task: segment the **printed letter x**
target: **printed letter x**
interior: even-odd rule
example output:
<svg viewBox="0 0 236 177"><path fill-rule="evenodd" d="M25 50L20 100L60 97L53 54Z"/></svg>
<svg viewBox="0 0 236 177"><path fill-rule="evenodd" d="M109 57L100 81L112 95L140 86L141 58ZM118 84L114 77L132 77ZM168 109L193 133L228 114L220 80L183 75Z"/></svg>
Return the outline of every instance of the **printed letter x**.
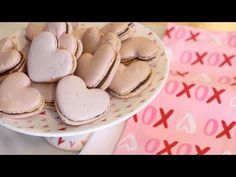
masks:
<svg viewBox="0 0 236 177"><path fill-rule="evenodd" d="M162 124L163 124L165 128L168 128L167 119L173 114L174 110L173 109L169 110L165 115L165 113L163 109L164 108L160 108L161 119L152 126L155 127L156 127Z"/></svg>
<svg viewBox="0 0 236 177"><path fill-rule="evenodd" d="M227 126L226 122L223 120L220 122L222 123L223 131L216 136L216 138L219 138L225 135L226 135L228 139L231 139L230 131L235 125L235 121L232 122Z"/></svg>
<svg viewBox="0 0 236 177"><path fill-rule="evenodd" d="M182 83L184 88L176 95L178 97L184 94L185 92L187 96L189 98L191 98L190 91L190 89L196 85L197 84L193 84L187 85L187 84L183 82L184 83Z"/></svg>
<svg viewBox="0 0 236 177"><path fill-rule="evenodd" d="M172 27L170 28L165 30L164 36L167 36L170 40L171 38L171 34L170 34L175 28L176 27Z"/></svg>
<svg viewBox="0 0 236 177"><path fill-rule="evenodd" d="M172 155L171 149L178 144L178 141L174 141L173 143L169 144L168 141L164 140L163 143L164 141L165 148L158 152L156 155L160 155L166 152L169 154L167 155Z"/></svg>
<svg viewBox="0 0 236 177"><path fill-rule="evenodd" d="M191 41L189 40L197 41L197 36L199 36L201 34L198 32L194 34L190 29L190 37L185 40L187 41Z"/></svg>

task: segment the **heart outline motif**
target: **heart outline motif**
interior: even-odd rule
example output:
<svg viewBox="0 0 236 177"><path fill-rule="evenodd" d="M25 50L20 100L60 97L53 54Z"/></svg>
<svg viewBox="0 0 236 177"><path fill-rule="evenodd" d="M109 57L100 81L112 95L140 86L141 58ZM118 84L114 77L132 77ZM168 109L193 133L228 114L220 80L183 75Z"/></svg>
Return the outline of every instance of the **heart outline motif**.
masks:
<svg viewBox="0 0 236 177"><path fill-rule="evenodd" d="M192 134L196 132L196 124L194 119L191 113L189 113L185 114L185 115L181 120L180 119L176 125L176 130L179 131L184 131L189 134Z"/></svg>
<svg viewBox="0 0 236 177"><path fill-rule="evenodd" d="M127 136L120 141L117 147L118 149L122 149L124 148L129 151L135 151L138 147L137 141L134 135L132 134L128 134Z"/></svg>
<svg viewBox="0 0 236 177"><path fill-rule="evenodd" d="M208 83L212 81L210 77L206 74L204 73L202 73L194 77L194 80L199 80L203 82Z"/></svg>

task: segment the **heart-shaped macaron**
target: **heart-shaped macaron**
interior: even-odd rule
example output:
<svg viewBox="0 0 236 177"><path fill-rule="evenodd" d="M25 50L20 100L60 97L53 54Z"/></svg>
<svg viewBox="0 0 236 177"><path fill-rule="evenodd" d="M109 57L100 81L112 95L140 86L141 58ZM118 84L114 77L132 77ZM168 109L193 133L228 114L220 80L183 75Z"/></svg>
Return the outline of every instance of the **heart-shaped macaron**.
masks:
<svg viewBox="0 0 236 177"><path fill-rule="evenodd" d="M110 100L109 96L106 92L101 89L87 89L87 88L83 80L76 76L72 75L64 77L60 80L57 86L56 93L56 108L59 115L64 122L71 125L81 125L89 123L101 118L106 113L110 106Z"/></svg>
<svg viewBox="0 0 236 177"><path fill-rule="evenodd" d="M142 91L147 87L149 86L152 80L152 70L151 68L146 62L142 61L135 61L126 66L122 64L120 64L116 73L110 85L109 86L109 90L111 94L118 98L127 98L132 97L136 95Z"/></svg>
<svg viewBox="0 0 236 177"><path fill-rule="evenodd" d="M44 104L44 99L41 95L39 91L31 87L30 86L31 82L27 75L21 72L16 72L11 74L6 78L3 81L0 85L0 115L7 118L23 118L35 115L39 113L43 108Z"/></svg>
<svg viewBox="0 0 236 177"><path fill-rule="evenodd" d="M115 50L113 48L110 44L104 44L99 47L96 51L94 55L88 54L88 53L83 55L79 58L75 74L84 80L88 88L99 88L106 89L109 85L119 65L120 61L120 57L119 53Z"/></svg>
<svg viewBox="0 0 236 177"><path fill-rule="evenodd" d="M0 78L3 78L9 74L17 71L21 71L25 65L25 61L23 55L14 47L14 43L11 38L5 38L1 40L0 41Z"/></svg>
<svg viewBox="0 0 236 177"><path fill-rule="evenodd" d="M111 44L111 45L113 48L114 49L118 51L120 51L121 45L121 41L119 37L115 34L110 32L108 32L105 36L104 35L100 41L99 45L107 44L105 43Z"/></svg>
<svg viewBox="0 0 236 177"><path fill-rule="evenodd" d="M59 41L60 48L63 49L67 50L73 54L76 58L77 60L80 57L83 51L83 46L81 41L76 39L72 34L64 34L60 36Z"/></svg>
<svg viewBox="0 0 236 177"><path fill-rule="evenodd" d="M36 36L33 40L29 50L27 66L29 76L32 81L37 82L53 82L57 81L63 77L73 73L76 67L76 58L67 50L60 49L56 48L58 47L57 39L52 33L48 32L42 32Z"/></svg>
<svg viewBox="0 0 236 177"><path fill-rule="evenodd" d="M82 41L84 35L87 31L89 28L90 27L80 27L74 30L73 31L72 33L75 38Z"/></svg>
<svg viewBox="0 0 236 177"><path fill-rule="evenodd" d="M32 22L27 25L25 35L26 39L29 39L27 40L32 41L34 37L38 35L40 32L45 31L47 27L47 23L40 23L36 22Z"/></svg>
<svg viewBox="0 0 236 177"><path fill-rule="evenodd" d="M58 37L58 38L62 35L66 33L71 33L73 29L71 28L73 28L71 23L63 22L58 22L42 23L38 23L32 22L27 25L25 35L28 40L32 41L36 35L37 36L40 33L44 31L48 31L52 33Z"/></svg>
<svg viewBox="0 0 236 177"><path fill-rule="evenodd" d="M99 43L102 37L102 33L100 32L98 28L94 27L92 27L88 29L83 36L82 40L83 48L84 48L83 53L87 53L94 54L94 53L98 47L99 45Z"/></svg>
<svg viewBox="0 0 236 177"><path fill-rule="evenodd" d="M38 90L45 99L45 106L52 107L50 106L54 107L55 103L54 105L56 98L56 88L57 84L56 82L52 83L38 83L32 82L31 87L32 87Z"/></svg>
<svg viewBox="0 0 236 177"><path fill-rule="evenodd" d="M71 33L73 29L71 23L63 22L50 22L52 23L48 23L46 28L45 30L52 33L59 38L62 35L66 33Z"/></svg>
<svg viewBox="0 0 236 177"><path fill-rule="evenodd" d="M143 37L135 37L131 38L126 40L127 41L122 42L121 50L120 51L122 62L128 62L134 59L145 60L145 61L156 57L158 53L159 50L158 45L157 43L147 38Z"/></svg>
<svg viewBox="0 0 236 177"><path fill-rule="evenodd" d="M109 23L105 25L105 26L101 28L101 32L105 34L108 34L106 33L111 32L117 35L118 35L118 36L121 40L122 41L123 41L129 38L130 37L132 37L134 30L133 31L134 23L130 22L123 22L119 23L115 22L117 23Z"/></svg>

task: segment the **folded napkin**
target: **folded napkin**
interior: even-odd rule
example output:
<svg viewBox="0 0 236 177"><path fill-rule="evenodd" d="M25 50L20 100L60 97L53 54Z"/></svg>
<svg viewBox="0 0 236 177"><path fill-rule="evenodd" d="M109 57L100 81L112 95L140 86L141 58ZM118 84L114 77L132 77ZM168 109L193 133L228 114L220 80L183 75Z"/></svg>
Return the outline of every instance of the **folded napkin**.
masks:
<svg viewBox="0 0 236 177"><path fill-rule="evenodd" d="M180 26L173 23L169 23L166 28L163 40L167 50L171 63L169 77L161 92L154 101L144 109L129 120L113 154L190 154L194 155L211 154L236 154L236 124L235 120L236 110L236 32L220 32L203 30L186 26Z"/></svg>

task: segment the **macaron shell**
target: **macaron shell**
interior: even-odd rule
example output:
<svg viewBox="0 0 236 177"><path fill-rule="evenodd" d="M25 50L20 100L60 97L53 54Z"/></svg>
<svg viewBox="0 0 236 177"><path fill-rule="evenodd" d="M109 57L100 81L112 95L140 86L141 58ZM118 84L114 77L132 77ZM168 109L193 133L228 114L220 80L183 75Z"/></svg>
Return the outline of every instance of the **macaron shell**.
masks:
<svg viewBox="0 0 236 177"><path fill-rule="evenodd" d="M85 27L84 28L80 28L76 29L72 32L73 36L79 40L83 41L82 40L84 35L87 31L89 28Z"/></svg>
<svg viewBox="0 0 236 177"><path fill-rule="evenodd" d="M132 36L133 32L132 27L133 29L133 25L129 26L132 23L128 22L122 22L118 23L117 22L113 23L109 23L105 25L105 26L101 28L101 32L105 34L108 34L106 33L111 32L117 34L121 40L122 41L127 39Z"/></svg>
<svg viewBox="0 0 236 177"><path fill-rule="evenodd" d="M96 87L102 80L114 62L116 58L116 52L112 47L112 46L108 44L104 44L98 48L94 55L92 56L88 54L85 54L80 57L78 61L77 68L75 74L83 79L88 87L91 88Z"/></svg>
<svg viewBox="0 0 236 177"><path fill-rule="evenodd" d="M96 50L98 47L100 41L102 37L102 35L100 31L96 27L92 27L88 29L83 36L82 40L83 48L83 53L89 53L93 54Z"/></svg>
<svg viewBox="0 0 236 177"><path fill-rule="evenodd" d="M32 41L34 37L38 35L38 34L46 29L47 25L47 23L37 23L31 22L33 23L29 23L26 28L26 34L25 34L27 39L31 41Z"/></svg>
<svg viewBox="0 0 236 177"><path fill-rule="evenodd" d="M76 59L79 59L83 52L83 46L81 40L77 40L77 50L75 54Z"/></svg>
<svg viewBox="0 0 236 177"><path fill-rule="evenodd" d="M151 73L148 79L144 84L134 91L126 94L122 95L116 93L111 90L110 89L110 94L117 98L124 99L130 98L135 96L137 95L147 88L151 83L153 79L153 73Z"/></svg>
<svg viewBox="0 0 236 177"><path fill-rule="evenodd" d="M47 24L46 32L47 31L52 33L56 36L59 37L63 34L67 32L67 26L66 22L51 22Z"/></svg>
<svg viewBox="0 0 236 177"><path fill-rule="evenodd" d="M56 38L52 33L48 32L42 32L37 36L35 37L31 44L29 52L28 57L27 67L29 76L33 82L55 82L59 80L61 78L65 76L73 73L76 67L76 60L74 56L69 52L67 50L59 49L57 47L57 42Z"/></svg>
<svg viewBox="0 0 236 177"><path fill-rule="evenodd" d="M115 74L118 68L121 61L121 58L119 53L117 51L116 55L116 59L115 57L114 63L111 69L110 73L107 73L108 75L105 79L104 83L98 88L100 88L104 90L106 90L109 86L112 81Z"/></svg>
<svg viewBox="0 0 236 177"><path fill-rule="evenodd" d="M2 73L8 70L9 70L14 67L20 62L22 57L20 53L16 50L15 49L11 49L9 50L4 52L0 52L0 73Z"/></svg>
<svg viewBox="0 0 236 177"><path fill-rule="evenodd" d="M16 72L6 77L8 78L4 79L0 86L0 111L6 114L16 114L29 113L41 107L44 103L44 99L38 90L30 87L30 80L24 73L20 72Z"/></svg>
<svg viewBox="0 0 236 177"><path fill-rule="evenodd" d="M82 27L83 26L81 22L70 22L73 30L75 30Z"/></svg>
<svg viewBox="0 0 236 177"><path fill-rule="evenodd" d="M8 114L0 112L0 117L2 117L12 119L20 119L29 117L39 114L41 111L42 113L43 108L45 108L45 103L43 99L45 98L43 98L40 106L34 110L32 111L19 114Z"/></svg>
<svg viewBox="0 0 236 177"><path fill-rule="evenodd" d="M87 89L85 84L82 79L76 76L71 75L63 78L59 82L57 86L56 93L56 107L60 116L66 123L74 125L82 124L87 123L93 121L99 117L107 111L110 105L110 99L108 94L104 91L100 89Z"/></svg>
<svg viewBox="0 0 236 177"><path fill-rule="evenodd" d="M0 40L0 51L5 52L3 51L7 51L14 48L14 43L12 39L8 38L4 38Z"/></svg>
<svg viewBox="0 0 236 177"><path fill-rule="evenodd" d="M74 55L75 55L77 48L77 42L76 38L74 38L72 34L63 34L59 39L59 44L61 49L63 49L67 50L73 54Z"/></svg>
<svg viewBox="0 0 236 177"><path fill-rule="evenodd" d="M37 89L40 93L45 99L45 102L48 103L54 103L54 102L56 99L56 89L57 83L38 83L32 82L31 85L31 87Z"/></svg>
<svg viewBox="0 0 236 177"><path fill-rule="evenodd" d="M109 87L113 92L118 94L122 96L123 95L129 94L132 91L141 83L146 79L148 78L148 77L152 72L151 67L145 62L141 61L137 61L132 63L127 66L120 64L114 77Z"/></svg>
<svg viewBox="0 0 236 177"><path fill-rule="evenodd" d="M101 31L105 34L109 32L111 32L117 34L118 34L123 31L128 27L129 22L116 22L112 23L109 23L105 25L105 26L101 28Z"/></svg>
<svg viewBox="0 0 236 177"><path fill-rule="evenodd" d="M120 50L121 46L121 41L119 37L115 34L110 32L108 32L101 40L99 45L102 45L108 43L112 45L113 49L117 50L118 51Z"/></svg>
<svg viewBox="0 0 236 177"><path fill-rule="evenodd" d="M0 75L0 83L11 74L15 72L25 72L26 64L26 60L22 58L20 62L13 68L1 74Z"/></svg>
<svg viewBox="0 0 236 177"><path fill-rule="evenodd" d="M122 44L120 52L122 60L122 62L124 61L128 61L137 58L143 60L147 60L152 58L156 56L158 52L159 49L157 43L147 38L143 37L136 37L128 39L126 41L122 42ZM140 45L141 44L143 45Z"/></svg>
<svg viewBox="0 0 236 177"><path fill-rule="evenodd" d="M125 95L121 95L116 93L112 91L110 91L110 94L117 98L124 99L130 98L135 96L137 95L147 88L152 82L153 78L153 74L151 73L148 79L144 84L134 91L126 94Z"/></svg>

